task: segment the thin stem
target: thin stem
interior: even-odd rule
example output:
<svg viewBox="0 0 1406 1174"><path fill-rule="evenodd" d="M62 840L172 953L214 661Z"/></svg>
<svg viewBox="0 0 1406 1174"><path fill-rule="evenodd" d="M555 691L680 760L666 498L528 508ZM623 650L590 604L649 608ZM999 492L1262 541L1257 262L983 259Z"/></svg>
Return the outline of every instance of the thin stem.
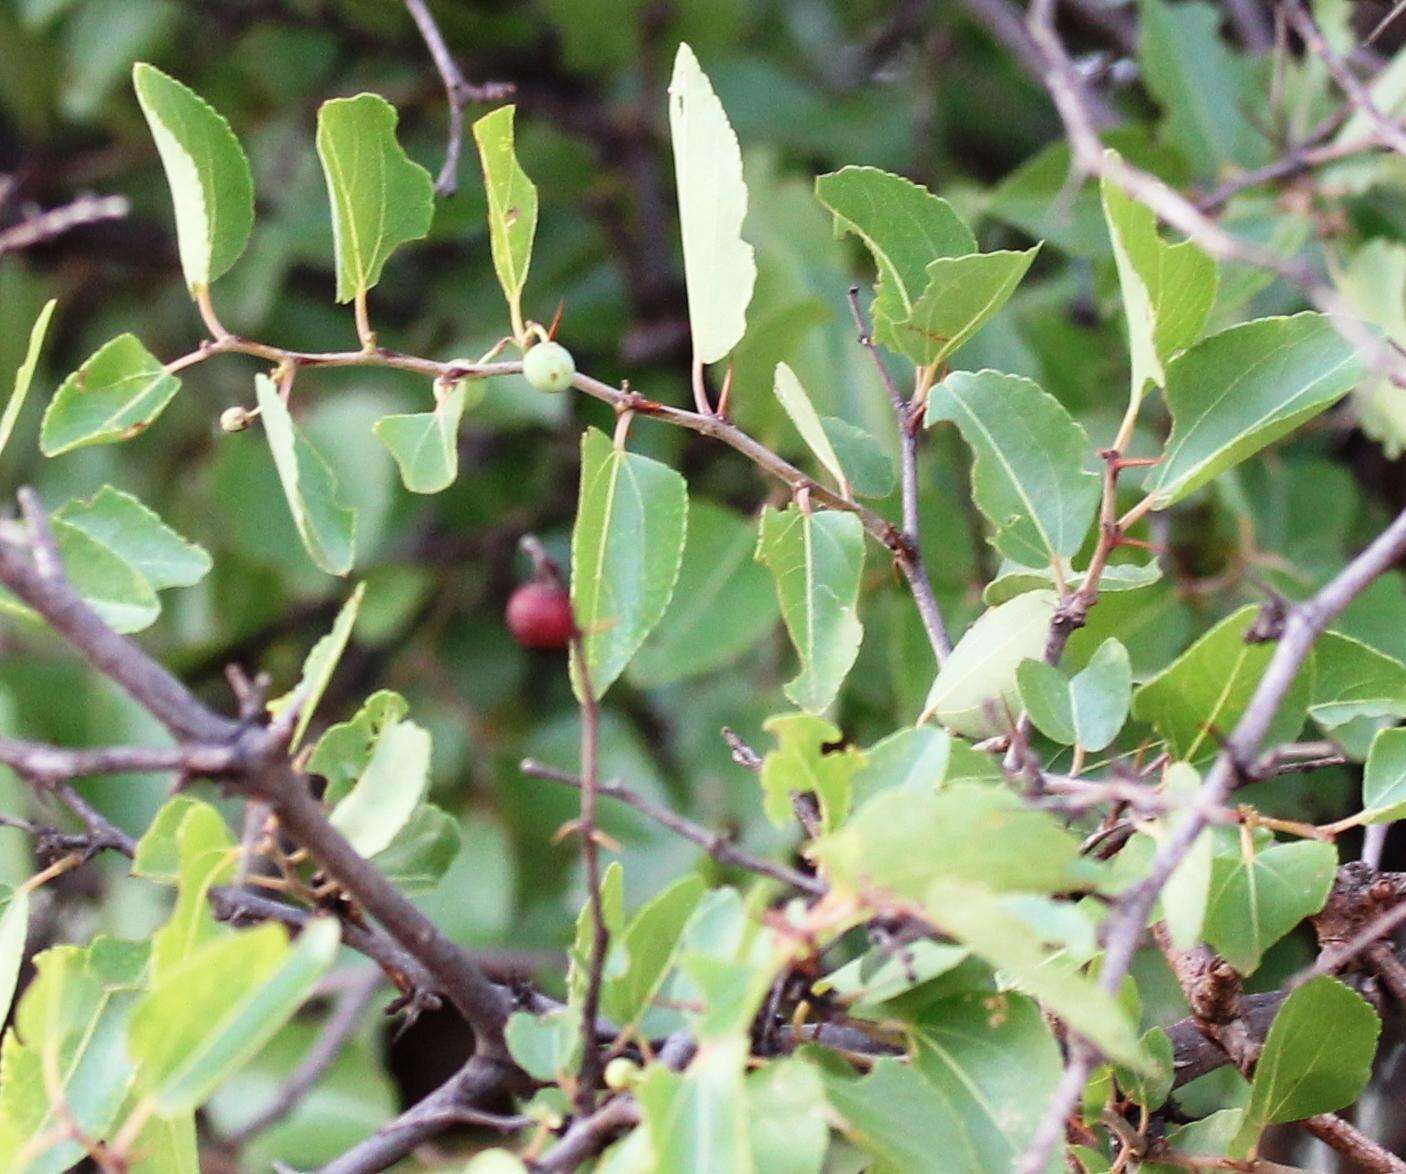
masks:
<svg viewBox="0 0 1406 1174"><path fill-rule="evenodd" d="M319 803L309 794L304 780L284 762L273 761L253 784L256 794L270 804L284 831L298 844L307 849L326 872L361 903L400 946L420 960L474 1029L479 1053L486 1058L509 1062L501 1031L512 1009L511 995L490 981L480 968L425 915L374 865L363 858L327 819Z"/></svg>
<svg viewBox="0 0 1406 1174"><path fill-rule="evenodd" d="M1363 114L1371 126L1378 141L1399 154L1406 155L1406 133L1381 111L1363 83L1353 74L1347 64L1326 40L1313 17L1297 0L1291 0L1283 9L1286 18L1303 39L1307 50L1321 60L1350 103Z"/></svg>
<svg viewBox="0 0 1406 1174"><path fill-rule="evenodd" d="M449 123L445 158L435 185L436 193L442 197L452 196L456 192L460 157L464 132L464 110L471 101L496 101L510 96L515 89L511 84L490 83L480 86L473 86L465 80L424 0L405 0L406 5L426 45L446 91L449 111Z"/></svg>
<svg viewBox="0 0 1406 1174"><path fill-rule="evenodd" d="M583 1050L579 1084L574 1098L577 1114L586 1115L594 1109L596 1090L602 1076L602 1061L595 1037L604 967L610 936L604 915L596 822L599 791L599 706L593 690L582 633L577 629L572 636L571 649L580 697L581 719L580 761L581 775L581 799L578 831L586 877L593 935L586 990L582 1005Z"/></svg>
<svg viewBox="0 0 1406 1174"><path fill-rule="evenodd" d="M368 295L366 289L359 289L354 298L354 310L357 334L364 352L373 353L377 346L377 339L369 319Z"/></svg>
<svg viewBox="0 0 1406 1174"><path fill-rule="evenodd" d="M933 591L921 549L917 464L916 458L919 420L901 393L878 352L859 302L857 285L849 289L848 300L861 345L868 351L887 392L894 415L900 443L901 494L902 506L901 553L895 550L895 560L907 580L921 619L939 665L944 664L951 650L951 640Z"/></svg>
<svg viewBox="0 0 1406 1174"><path fill-rule="evenodd" d="M700 847L720 863L735 866L770 878L801 891L820 896L828 890L818 879L756 856L739 847L724 835L697 824L652 801L620 783L602 782L597 787L598 794L621 802ZM519 766L524 775L577 788L583 787L581 778L526 758Z"/></svg>
<svg viewBox="0 0 1406 1174"><path fill-rule="evenodd" d="M459 1110L468 1109L510 1083L510 1073L499 1063L474 1054L461 1070L419 1103L381 1127L370 1137L322 1168L318 1174L376 1174L389 1168L430 1139L464 1120Z"/></svg>
<svg viewBox="0 0 1406 1174"><path fill-rule="evenodd" d="M80 227L104 221L125 218L130 210L130 202L124 196L111 196L99 197L84 195L63 206L37 213L0 232L0 256L44 242Z"/></svg>
<svg viewBox="0 0 1406 1174"><path fill-rule="evenodd" d="M558 1142L533 1167L535 1174L569 1174L600 1152L621 1132L640 1122L640 1111L632 1098L621 1096L607 1102L592 1114L575 1121Z"/></svg>

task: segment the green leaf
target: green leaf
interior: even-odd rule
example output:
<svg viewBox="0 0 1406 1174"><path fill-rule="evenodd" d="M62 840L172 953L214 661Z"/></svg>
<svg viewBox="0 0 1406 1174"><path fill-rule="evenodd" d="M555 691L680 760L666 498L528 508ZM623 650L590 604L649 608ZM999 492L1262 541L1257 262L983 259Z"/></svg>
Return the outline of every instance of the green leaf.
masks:
<svg viewBox="0 0 1406 1174"><path fill-rule="evenodd" d="M591 904L584 901L577 918L573 942L568 954L569 965L567 987L571 1004L578 1007L583 1001L590 971L590 961L594 953L595 931ZM600 895L603 918L610 934L614 935L622 932L625 924L623 870L618 859L608 865L601 880Z"/></svg>
<svg viewBox="0 0 1406 1174"><path fill-rule="evenodd" d="M925 907L928 917L944 933L967 946L999 970L1022 991L1037 999L1069 1026L1089 1038L1111 1059L1141 1072L1150 1069L1150 1059L1142 1049L1132 1018L1121 1004L1079 973L1075 960L1067 955L1063 942L1049 940L1052 935L1027 915L1018 900L994 894L987 888L954 880L936 880L928 891Z"/></svg>
<svg viewBox="0 0 1406 1174"><path fill-rule="evenodd" d="M180 828L190 810L198 806L204 806L202 801L185 794L175 794L162 805L137 843L132 865L132 874L159 883L174 885L179 882L181 868L179 838Z"/></svg>
<svg viewBox="0 0 1406 1174"><path fill-rule="evenodd" d="M317 566L331 574L346 575L353 564L356 523L356 511L343 505L338 486L330 466L293 422L287 406L271 379L260 373L256 378L256 397L265 432L284 493L297 530L309 555Z"/></svg>
<svg viewBox="0 0 1406 1174"><path fill-rule="evenodd" d="M515 105L506 105L495 110L474 122L473 131L483 169L487 196L491 251L498 279L510 308L515 333L521 331L521 298L529 270L538 214L537 189L518 163L514 143Z"/></svg>
<svg viewBox="0 0 1406 1174"><path fill-rule="evenodd" d="M1398 347L1406 343L1406 244L1377 236L1332 267L1331 276L1350 309L1364 322L1380 328L1388 342ZM1389 459L1396 460L1406 446L1406 405L1396 393L1400 389L1389 379L1371 372L1351 394L1361 430L1380 444ZM1406 71L1399 60L1382 72L1394 71L1406 80Z"/></svg>
<svg viewBox="0 0 1406 1174"><path fill-rule="evenodd" d="M19 1002L13 1026L6 1032L0 1052L0 1167L15 1174L61 1174L81 1161L85 1153L68 1128L71 1123L89 1137L107 1137L129 1095L134 1073L126 1047L127 1023L141 984L148 951L147 943L123 942L100 936L87 947L61 946L46 950L35 958L35 974ZM57 1083L45 1076L57 1073Z"/></svg>
<svg viewBox="0 0 1406 1174"><path fill-rule="evenodd" d="M368 762L351 791L335 805L329 817L332 824L339 829L360 855L372 857L389 847L394 838L410 821L428 789L430 778L431 736L421 727L411 722L391 721L380 730Z"/></svg>
<svg viewBox="0 0 1406 1174"><path fill-rule="evenodd" d="M779 617L779 608L768 572L753 557L757 543L755 520L703 499L690 502L685 548L677 585L664 617L645 641L630 668L630 679L641 687L652 688L702 674L733 661L770 631Z"/></svg>
<svg viewBox="0 0 1406 1174"><path fill-rule="evenodd" d="M505 1040L514 1060L535 1080L554 1083L574 1071L579 1064L582 1044L581 1015L579 1009L572 1007L554 1010L539 1016L525 1011L517 1011L510 1016L504 1030Z"/></svg>
<svg viewBox="0 0 1406 1174"><path fill-rule="evenodd" d="M211 570L212 560L205 550L180 536L134 496L105 484L90 500L73 499L54 513L53 520L62 545L61 527L79 531L126 563L147 582L153 591L196 585Z"/></svg>
<svg viewBox="0 0 1406 1174"><path fill-rule="evenodd" d="M194 1113L186 1113L171 1118L153 1117L143 1126L132 1147L133 1156L129 1166L129 1174L200 1174L199 1152Z"/></svg>
<svg viewBox="0 0 1406 1174"><path fill-rule="evenodd" d="M1359 995L1332 977L1318 976L1294 990L1279 1008L1271 1025L1256 1067L1244 1121L1231 1153L1240 1156L1253 1147L1260 1131L1267 1125L1293 1121L1341 1109L1356 1101L1369 1082L1382 1023L1369 1004Z"/></svg>
<svg viewBox="0 0 1406 1174"><path fill-rule="evenodd" d="M931 367L943 363L964 344L1008 301L1038 254L1040 245L1021 252L1007 251L938 258L927 265L927 281L907 320L894 324L893 346L917 365Z"/></svg>
<svg viewBox="0 0 1406 1174"><path fill-rule="evenodd" d="M679 44L669 89L670 132L674 155L687 291L695 362L710 363L720 361L737 345L745 331L745 316L756 278L754 250L740 235L748 204L739 144L721 104L687 43Z"/></svg>
<svg viewBox="0 0 1406 1174"><path fill-rule="evenodd" d="M1406 717L1406 664L1354 638L1335 632L1326 632L1315 642L1311 664L1313 685L1308 705L1308 715L1321 725L1330 730L1359 718Z"/></svg>
<svg viewBox="0 0 1406 1174"><path fill-rule="evenodd" d="M351 720L330 726L319 740L308 761L307 770L326 779L327 785L323 795L324 802L335 805L348 795L366 768L384 730L407 716L410 708L401 695L389 690L380 690L367 699Z"/></svg>
<svg viewBox="0 0 1406 1174"><path fill-rule="evenodd" d="M156 823L139 844L138 855L148 867L154 855L169 863L174 852L177 898L168 922L152 936L151 975L157 982L182 967L191 956L207 944L233 932L215 918L208 901L209 891L233 878L239 859L238 848L222 816L210 805L198 801L186 806L167 805L172 815L180 814L180 821L171 834L169 821Z"/></svg>
<svg viewBox="0 0 1406 1174"><path fill-rule="evenodd" d="M1242 975L1255 972L1265 951L1302 921L1322 908L1332 887L1339 858L1335 846L1314 840L1276 844L1247 856L1241 850L1212 859L1212 881L1204 929L1205 939Z"/></svg>
<svg viewBox="0 0 1406 1174"><path fill-rule="evenodd" d="M1174 946L1179 950L1190 950L1201 942L1211 890L1213 873L1214 831L1208 828L1200 833L1163 888L1161 899L1164 920ZM1164 771L1163 791L1169 802L1175 805L1169 814L1155 821L1151 832L1159 841L1174 833L1177 827L1191 816L1190 808L1201 786L1201 776L1186 763L1173 763Z"/></svg>
<svg viewBox="0 0 1406 1174"><path fill-rule="evenodd" d="M43 343L57 300L51 298L40 312L30 331L28 344L25 356L16 372L12 393L0 418L0 454L4 450L12 434L20 412L27 398L37 366Z"/></svg>
<svg viewBox="0 0 1406 1174"><path fill-rule="evenodd" d="M864 756L851 746L825 753L825 746L843 741L841 731L829 722L809 713L776 715L766 720L763 727L777 739L777 746L764 756L760 776L766 814L773 824L780 828L789 828L796 820L791 799L793 793L813 794L819 803L823 828L833 831L843 823L848 813L855 775L864 764Z"/></svg>
<svg viewBox="0 0 1406 1174"><path fill-rule="evenodd" d="M1004 731L1022 710L1017 673L1023 660L1042 656L1057 598L1052 591L1030 591L984 612L960 639L932 684L920 722L932 716L951 732L977 741Z"/></svg>
<svg viewBox="0 0 1406 1174"><path fill-rule="evenodd" d="M398 118L395 108L378 95L363 92L352 98L327 100L319 109L316 142L332 207L337 281L337 302L346 302L376 286L388 257L399 245L425 237L433 219L433 182L427 170L410 160L395 137Z"/></svg>
<svg viewBox="0 0 1406 1174"><path fill-rule="evenodd" d="M618 677L665 612L673 595L682 562L688 513L687 485L679 474L660 462L616 447L605 434L591 427L582 437L582 462L578 508L572 539L571 598L576 621L583 634L584 654L592 691L598 699ZM580 675L573 671L574 686L581 692Z"/></svg>
<svg viewBox="0 0 1406 1174"><path fill-rule="evenodd" d="M462 837L458 822L448 813L432 804L422 803L409 820L395 835L388 846L374 856L373 861L386 878L406 895L413 896L431 892L439 883L456 859L462 844Z"/></svg>
<svg viewBox="0 0 1406 1174"><path fill-rule="evenodd" d="M130 633L148 628L160 615L160 604L152 587L136 568L115 552L74 527L58 523L53 528L56 543L70 584L110 627L119 632Z"/></svg>
<svg viewBox="0 0 1406 1174"><path fill-rule="evenodd" d="M1069 679L1057 668L1039 660L1027 659L1019 666L1017 674L1022 701L1036 727L1047 736L1066 745L1076 744L1090 751L1102 750L1114 740L1126 720L1131 700L1131 667L1126 649L1113 637L1100 645L1084 669Z"/></svg>
<svg viewBox="0 0 1406 1174"><path fill-rule="evenodd" d="M1165 509L1331 406L1354 386L1365 371L1361 360L1324 315L1308 312L1296 316L1258 319L1212 335L1168 363L1165 397L1174 422L1163 456L1147 486L1158 509Z"/></svg>
<svg viewBox="0 0 1406 1174"><path fill-rule="evenodd" d="M911 317L914 307L930 284L929 265L941 258L953 258L975 253L978 247L973 234L948 203L907 179L870 167L848 166L837 172L817 177L815 188L817 199L834 214L837 231L851 231L860 238L873 255L878 275L873 311L875 338L885 345L901 350L895 327Z"/></svg>
<svg viewBox="0 0 1406 1174"><path fill-rule="evenodd" d="M455 480L458 472L458 430L465 409L468 381L459 381L447 392L432 412L385 416L374 425L373 431L391 453L399 468L405 488L414 493L431 494L447 489Z"/></svg>
<svg viewBox="0 0 1406 1174"><path fill-rule="evenodd" d="M154 1099L157 1113L167 1117L194 1110L209 1099L221 1082L254 1056L298 1010L331 965L340 941L340 927L334 917L315 918L290 948L284 927L270 924L226 936L204 946L175 971L158 980L132 1011L128 1043L146 1093Z"/></svg>
<svg viewBox="0 0 1406 1174"><path fill-rule="evenodd" d="M1003 564L996 577L983 589L982 600L992 606L1006 602L1025 591L1055 588L1055 578L1051 567L1027 568L1008 562ZM1124 563L1107 566L1099 579L1098 590L1100 597L1112 593L1132 591L1149 586L1159 580L1162 574L1160 566L1155 562L1146 564ZM1077 591L1085 581L1085 572L1072 570L1067 560L1062 560L1063 580L1068 591Z"/></svg>
<svg viewBox="0 0 1406 1174"><path fill-rule="evenodd" d="M1017 994L979 992L942 999L927 1006L910 1029L913 1066L953 1108L963 1128L951 1141L955 1166L987 1171L1014 1169L1059 1082L1063 1067L1059 1047L1036 1002ZM1063 1165L1053 1156L1046 1166L1052 1171Z"/></svg>
<svg viewBox="0 0 1406 1174"><path fill-rule="evenodd" d="M1204 176L1217 177L1227 170L1251 168L1267 159L1268 140L1249 114L1265 102L1262 82L1249 61L1229 51L1220 35L1221 12L1208 3L1166 3L1162 0L1142 0L1139 54L1146 86L1164 110L1163 133Z"/></svg>
<svg viewBox="0 0 1406 1174"><path fill-rule="evenodd" d="M655 1170L666 1170L673 1174L714 1174L721 1171L749 1174L753 1170L747 1131L747 1100L743 1083L748 1047L745 1036L701 1043L697 1055L681 1075L659 1064L651 1065L635 1089L653 1152Z"/></svg>
<svg viewBox="0 0 1406 1174"><path fill-rule="evenodd" d="M5 899L3 913L0 913L0 1015L7 1018L17 987L20 969L25 956L30 906L29 891L22 886L11 891Z"/></svg>
<svg viewBox="0 0 1406 1174"><path fill-rule="evenodd" d="M814 1067L797 1059L779 1059L748 1075L746 1079L748 1135L754 1169L770 1174L820 1174L829 1142L829 1127L826 1119L823 1087Z"/></svg>
<svg viewBox="0 0 1406 1174"><path fill-rule="evenodd" d="M901 728L865 750L862 767L854 778L854 791L863 797L888 789L928 790L938 788L945 781L952 752L952 738L943 730L926 726Z"/></svg>
<svg viewBox="0 0 1406 1174"><path fill-rule="evenodd" d="M1206 633L1164 671L1134 691L1133 716L1154 726L1175 759L1196 763L1214 756L1243 713L1274 651L1274 643L1245 643L1258 609L1248 605L1231 614ZM1264 744L1291 740L1301 727L1309 692L1308 674L1300 674L1281 705Z"/></svg>
<svg viewBox="0 0 1406 1174"><path fill-rule="evenodd" d="M1168 245L1158 233L1156 213L1130 197L1116 182L1106 177L1101 182L1102 205L1112 243L1120 283L1132 357L1132 393L1134 400L1140 399L1149 381L1161 387L1165 382L1165 364L1178 352L1194 344L1204 326L1216 296L1218 277L1216 263L1191 241Z"/></svg>
<svg viewBox="0 0 1406 1174"><path fill-rule="evenodd" d="M1167 1139L1171 1154L1184 1157L1223 1158L1228 1155L1231 1145L1242 1123L1243 1108L1219 1110L1200 1120L1167 1129ZM1187 1164L1144 1162L1140 1174L1179 1174L1187 1168Z"/></svg>
<svg viewBox="0 0 1406 1174"><path fill-rule="evenodd" d="M863 527L856 515L839 511L812 512L793 505L779 511L769 506L763 510L756 556L771 572L783 618L800 661L800 673L785 686L786 696L797 706L815 714L824 711L834 699L857 656L863 629L856 610L864 559Z"/></svg>
<svg viewBox="0 0 1406 1174"><path fill-rule="evenodd" d="M157 417L180 388L180 380L166 371L165 367L133 334L123 334L104 345L60 386L45 412L41 426L40 449L49 458L89 445L113 443L128 440L144 431Z"/></svg>
<svg viewBox="0 0 1406 1174"><path fill-rule="evenodd" d="M149 64L139 62L132 67L134 88L161 157L173 199L182 269L191 292L207 287L231 268L246 246L254 220L254 194L249 162L227 121L192 90Z"/></svg>
<svg viewBox="0 0 1406 1174"><path fill-rule="evenodd" d="M872 1009L885 1016L889 1010L883 1004L955 970L970 957L970 952L963 947L924 939L906 943L900 954L885 947L873 949L827 975L812 987L819 994L834 992L846 1007L863 1017L858 1008Z"/></svg>
<svg viewBox="0 0 1406 1174"><path fill-rule="evenodd" d="M607 962L607 979L601 987L601 1012L623 1028L636 1023L651 1006L663 983L680 943L680 936L706 888L698 875L688 875L681 878L660 892L637 913L624 931L612 943L612 953Z"/></svg>
<svg viewBox="0 0 1406 1174"><path fill-rule="evenodd" d="M1115 1069L1114 1077L1125 1095L1135 1103L1154 1111L1165 1103L1173 1087L1175 1075L1175 1055L1171 1039L1161 1028L1152 1027L1141 1036L1141 1046L1152 1061L1151 1072L1137 1072L1118 1065Z"/></svg>
<svg viewBox="0 0 1406 1174"><path fill-rule="evenodd" d="M898 479L893 460L880 442L867 431L837 417L822 416L820 422L826 436L848 478L852 491L859 496L883 498L893 492Z"/></svg>
<svg viewBox="0 0 1406 1174"><path fill-rule="evenodd" d="M819 840L811 851L824 866L831 885L861 894L878 889L909 900L923 900L936 880L957 880L1009 892L1062 892L1093 888L1104 877L1099 865L1079 853L1079 841L1047 813L1031 809L1010 792L979 784L961 783L933 792L890 789L866 801L843 827Z"/></svg>
<svg viewBox="0 0 1406 1174"><path fill-rule="evenodd" d="M1097 510L1101 479L1090 467L1092 447L1083 428L1072 419L1060 403L1026 378L989 371L953 373L931 390L926 416L928 426L940 421L954 422L973 451L972 488L975 502L997 531L989 541L1005 556L1028 567L1041 567L1058 557L1070 557L1079 551Z"/></svg>
<svg viewBox="0 0 1406 1174"><path fill-rule="evenodd" d="M289 705L297 705L299 710L290 745L290 753L298 748L351 636L365 592L365 582L357 586L339 611L330 631L313 646L305 659L298 684L285 696L271 703L269 709L276 715Z"/></svg>
<svg viewBox="0 0 1406 1174"><path fill-rule="evenodd" d="M864 1077L856 1079L848 1065L823 1066L820 1070L827 1100L834 1113L842 1120L844 1134L878 1160L874 1169L912 1174L990 1174L991 1168L977 1163L970 1146L960 1144L967 1136L965 1123L958 1109L916 1070L892 1056L879 1059Z"/></svg>
<svg viewBox="0 0 1406 1174"><path fill-rule="evenodd" d="M1363 823L1390 823L1406 815L1406 727L1380 730L1373 739L1364 769L1363 782Z"/></svg>
<svg viewBox="0 0 1406 1174"><path fill-rule="evenodd" d="M790 367L785 362L776 364L774 390L777 398L804 441L821 464L835 480L842 496L850 497L850 487L848 479L821 420L804 388Z"/></svg>

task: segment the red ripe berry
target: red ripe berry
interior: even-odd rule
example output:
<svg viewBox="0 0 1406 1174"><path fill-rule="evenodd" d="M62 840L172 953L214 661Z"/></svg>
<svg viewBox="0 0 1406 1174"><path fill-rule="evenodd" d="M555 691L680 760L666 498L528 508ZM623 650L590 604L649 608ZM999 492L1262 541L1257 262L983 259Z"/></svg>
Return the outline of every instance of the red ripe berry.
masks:
<svg viewBox="0 0 1406 1174"><path fill-rule="evenodd" d="M551 583L529 582L516 589L509 600L506 611L506 620L509 629L519 644L526 648L544 650L559 650L567 647L575 631L575 625L568 592Z"/></svg>

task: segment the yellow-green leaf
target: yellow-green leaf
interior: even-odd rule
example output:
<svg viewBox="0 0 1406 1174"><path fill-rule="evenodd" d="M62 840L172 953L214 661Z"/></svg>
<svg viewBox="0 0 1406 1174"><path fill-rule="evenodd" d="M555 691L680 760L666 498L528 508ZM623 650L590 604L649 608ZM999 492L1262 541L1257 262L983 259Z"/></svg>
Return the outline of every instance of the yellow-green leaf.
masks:
<svg viewBox="0 0 1406 1174"><path fill-rule="evenodd" d="M586 666L594 695L600 697L617 678L664 613L672 597L682 561L688 509L686 484L677 472L655 460L615 447L609 437L593 427L583 435L580 491L572 544L571 598L576 621L582 632ZM572 673L579 694L581 687L579 672Z"/></svg>
<svg viewBox="0 0 1406 1174"><path fill-rule="evenodd" d="M61 385L48 406L41 425L40 447L45 456L53 457L84 446L124 441L141 433L158 416L180 388L180 381L130 333L118 336L97 351Z"/></svg>
<svg viewBox="0 0 1406 1174"><path fill-rule="evenodd" d="M756 278L754 250L740 235L748 204L738 141L718 98L687 43L681 43L678 50L669 89L670 127L674 153L687 290L695 360L708 364L723 359L741 339L746 327L745 316Z"/></svg>
<svg viewBox="0 0 1406 1174"><path fill-rule="evenodd" d="M331 574L346 575L353 564L356 521L356 511L343 505L333 472L325 459L294 424L289 410L271 379L260 373L256 378L256 396L265 432L284 493L297 530L309 555L317 566Z"/></svg>
<svg viewBox="0 0 1406 1174"><path fill-rule="evenodd" d="M816 513L792 505L782 511L767 506L761 520L757 557L772 572L782 615L801 664L799 674L784 687L789 700L811 713L821 713L831 704L857 656L863 630L857 610L864 555L863 529L858 517L849 512L828 510Z"/></svg>
<svg viewBox="0 0 1406 1174"><path fill-rule="evenodd" d="M248 161L228 122L192 90L149 64L138 62L133 69L133 84L162 160L173 199L180 256L185 279L192 292L207 286L226 272L244 251L254 220L253 182Z"/></svg>
<svg viewBox="0 0 1406 1174"><path fill-rule="evenodd" d="M510 308L515 332L521 330L521 297L528 273L538 214L537 190L518 162L514 146L514 106L508 105L491 112L474 123L473 131L483 167L487 197L491 249L496 273Z"/></svg>
<svg viewBox="0 0 1406 1174"><path fill-rule="evenodd" d="M57 303L56 299L51 299L42 309L31 329L26 354L16 373L12 392L0 420L0 453L4 450L12 434L20 412L26 400L32 382L47 329Z"/></svg>
<svg viewBox="0 0 1406 1174"><path fill-rule="evenodd" d="M396 137L397 112L379 95L364 93L351 98L329 100L319 109L316 141L332 208L337 279L337 301L346 302L376 285L389 255L401 244L425 237L433 217L433 182L427 170L408 158Z"/></svg>

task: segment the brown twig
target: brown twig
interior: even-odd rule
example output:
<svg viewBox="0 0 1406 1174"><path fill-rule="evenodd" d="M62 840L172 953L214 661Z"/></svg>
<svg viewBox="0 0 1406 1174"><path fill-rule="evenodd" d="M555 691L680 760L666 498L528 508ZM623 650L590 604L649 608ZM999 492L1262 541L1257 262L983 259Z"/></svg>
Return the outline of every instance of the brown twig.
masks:
<svg viewBox="0 0 1406 1174"><path fill-rule="evenodd" d="M1355 1163L1361 1170L1379 1174L1406 1174L1406 1162L1363 1134L1352 1125L1336 1114L1326 1113L1305 1119L1301 1122L1302 1126L1320 1140Z"/></svg>
<svg viewBox="0 0 1406 1174"><path fill-rule="evenodd" d="M1307 50L1320 59L1347 99L1369 122L1377 139L1388 148L1406 156L1406 133L1380 110L1365 86L1326 40L1313 17L1297 0L1290 0L1282 9L1286 19L1303 40Z"/></svg>
<svg viewBox="0 0 1406 1174"><path fill-rule="evenodd" d="M83 195L65 205L37 213L0 232L0 255L33 246L64 234L76 228L109 220L126 218L130 210L130 201L124 196L103 196Z"/></svg>
<svg viewBox="0 0 1406 1174"><path fill-rule="evenodd" d="M724 834L695 823L652 801L620 783L602 782L598 788L598 795L621 802L698 846L719 862L769 877L798 890L819 896L826 892L825 884L815 878L757 856L737 846ZM519 766L525 775L577 788L582 786L581 778L527 758Z"/></svg>
<svg viewBox="0 0 1406 1174"><path fill-rule="evenodd" d="M467 82L449 50L425 0L405 0L406 5L426 45L446 91L449 114L449 127L445 158L435 185L435 192L442 197L452 196L457 190L458 172L464 134L464 112L469 103L500 101L513 94L515 87L508 83L493 82L477 85Z"/></svg>
<svg viewBox="0 0 1406 1174"><path fill-rule="evenodd" d="M576 831L580 838L592 927L592 941L587 970L587 983L582 1003L583 1050L579 1083L574 1100L577 1115L585 1116L593 1111L603 1068L601 1053L595 1042L595 1026L599 1011L604 968L611 936L604 917L597 822L599 791L599 703L594 693L582 632L577 628L572 635L570 651L579 693L581 716L580 758L580 815Z"/></svg>
<svg viewBox="0 0 1406 1174"><path fill-rule="evenodd" d="M913 408L901 394L874 343L868 323L860 306L858 286L852 286L847 296L860 343L867 351L887 391L894 414L900 445L901 490L902 506L901 553L895 551L895 561L908 583L929 640L939 665L944 663L951 650L951 640L934 593L921 549L916 452L919 433L919 422L913 418Z"/></svg>
<svg viewBox="0 0 1406 1174"><path fill-rule="evenodd" d="M375 1174L392 1166L430 1138L467 1119L464 1111L473 1109L484 1100L517 1083L512 1072L499 1062L475 1054L461 1070L419 1103L381 1127L370 1137L322 1168L319 1174Z"/></svg>
<svg viewBox="0 0 1406 1174"><path fill-rule="evenodd" d="M631 1097L619 1096L608 1101L593 1113L575 1121L557 1143L533 1166L534 1174L568 1174L599 1153L621 1132L638 1123L640 1119L639 1107Z"/></svg>

